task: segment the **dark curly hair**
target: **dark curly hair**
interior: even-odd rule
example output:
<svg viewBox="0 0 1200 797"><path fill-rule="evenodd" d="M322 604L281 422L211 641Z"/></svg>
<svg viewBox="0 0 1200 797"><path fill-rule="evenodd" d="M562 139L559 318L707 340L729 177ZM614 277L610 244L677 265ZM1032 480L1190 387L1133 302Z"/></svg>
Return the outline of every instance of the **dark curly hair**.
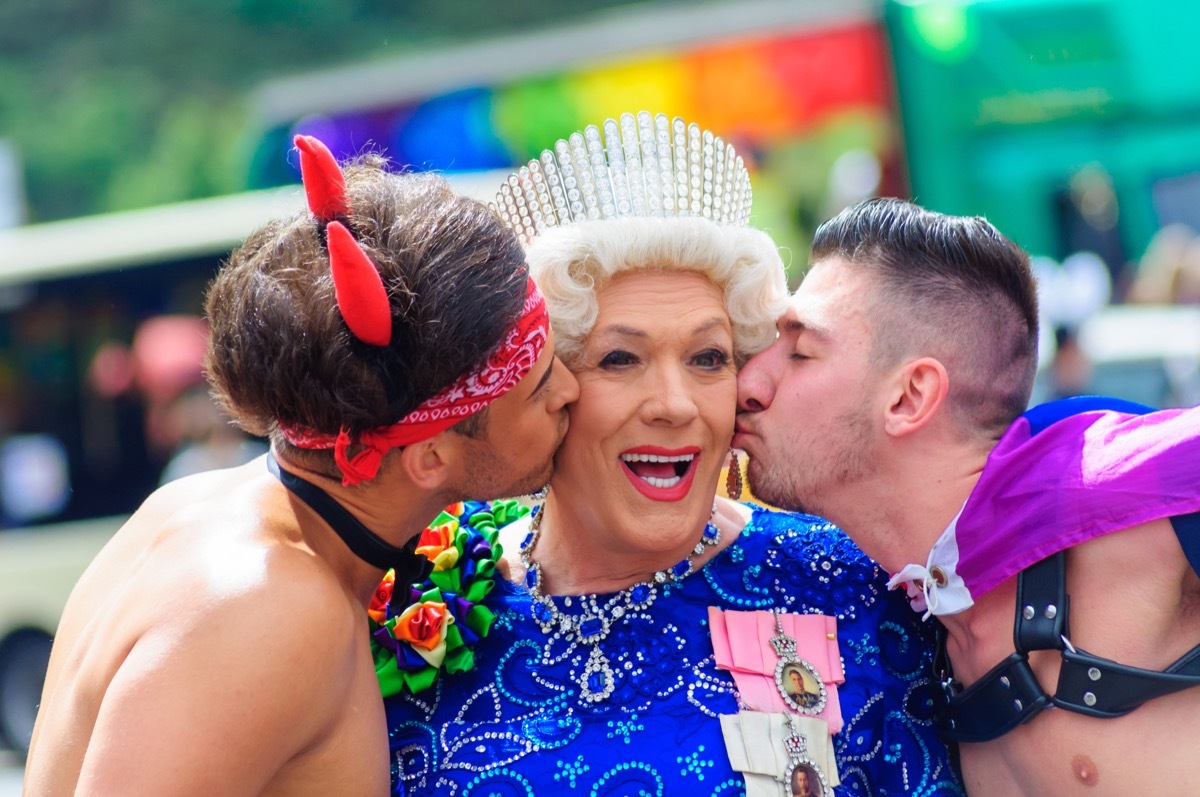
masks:
<svg viewBox="0 0 1200 797"><path fill-rule="evenodd" d="M501 341L505 330L522 310L528 271L518 239L485 204L455 193L444 178L435 175L388 172L385 158L368 154L343 167L351 212L347 223L379 270L390 300L393 328L390 345L378 348L361 342L348 330L338 309L320 222L307 212L273 221L251 235L228 259L208 289L205 309L211 328L206 370L215 397L242 428L254 435L268 436L277 449L330 476L339 474L330 452L296 450L279 433L279 423L300 425L331 434L344 428L352 433L392 424L465 373L477 368ZM478 432L482 414L476 414L454 429L464 433Z"/></svg>

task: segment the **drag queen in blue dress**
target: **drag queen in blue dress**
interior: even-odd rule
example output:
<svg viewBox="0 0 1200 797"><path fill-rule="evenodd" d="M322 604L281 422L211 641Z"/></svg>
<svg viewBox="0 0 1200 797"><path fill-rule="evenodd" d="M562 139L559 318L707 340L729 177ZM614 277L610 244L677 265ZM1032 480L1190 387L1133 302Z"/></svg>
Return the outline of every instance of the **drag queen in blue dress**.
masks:
<svg viewBox="0 0 1200 797"><path fill-rule="evenodd" d="M737 364L771 342L785 292L782 263L768 236L744 226L749 214L749 178L731 147L683 122L644 114L578 133L513 177L499 198L500 211L526 240L532 272L546 298L562 359L577 376L581 389L544 503L532 511L464 504L441 532L458 541L458 567L498 534L505 552L493 589L474 606L449 591L425 621L408 611L413 638L428 636L440 653L420 652L445 671L426 677L404 675L386 701L395 795L581 795L789 796L801 789L823 795L962 795L933 723L930 632L909 609L904 594L886 591L886 575L839 530L819 518L773 511L715 496L734 429ZM383 675L414 656L381 657Z"/></svg>

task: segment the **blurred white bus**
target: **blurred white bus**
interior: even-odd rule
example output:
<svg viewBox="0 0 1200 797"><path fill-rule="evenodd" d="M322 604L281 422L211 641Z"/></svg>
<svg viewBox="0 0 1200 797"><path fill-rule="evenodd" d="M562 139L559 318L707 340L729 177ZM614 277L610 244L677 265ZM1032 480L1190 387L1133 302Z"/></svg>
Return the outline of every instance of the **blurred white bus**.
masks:
<svg viewBox="0 0 1200 797"><path fill-rule="evenodd" d="M1113 396L1156 408L1200 406L1200 305L1129 305L1105 306L1085 320L1075 332L1069 392L1064 393L1055 385L1056 352L1043 350L1041 354L1043 367L1039 373L1033 396L1033 404L1067 395L1088 394Z"/></svg>
<svg viewBox="0 0 1200 797"><path fill-rule="evenodd" d="M1080 347L1093 366L1088 390L1095 394L1113 395L1156 407L1200 405L1200 305L1149 306L1144 304L1107 307L1082 325L1079 336Z"/></svg>

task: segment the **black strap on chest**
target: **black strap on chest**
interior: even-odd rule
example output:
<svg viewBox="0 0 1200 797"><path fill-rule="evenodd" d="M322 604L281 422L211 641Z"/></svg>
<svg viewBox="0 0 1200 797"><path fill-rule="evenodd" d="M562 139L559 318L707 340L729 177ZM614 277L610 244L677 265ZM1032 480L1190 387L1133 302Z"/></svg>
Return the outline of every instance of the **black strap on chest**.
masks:
<svg viewBox="0 0 1200 797"><path fill-rule="evenodd" d="M941 684L944 701L941 733L950 742L983 742L998 738L1051 706L1099 718L1121 717L1151 699L1200 685L1200 645L1194 647L1162 672L1123 665L1076 648L1069 641L1068 615L1069 600L1065 587L1065 552L1059 552L1019 573L1014 631L1014 652L965 690L953 678L942 635L935 658L935 675ZM1052 696L1043 689L1029 663L1028 652L1038 650L1061 650L1062 663L1056 691ZM1200 532L1200 514L1171 519L1182 542L1185 530ZM1185 524L1196 523L1196 529Z"/></svg>
<svg viewBox="0 0 1200 797"><path fill-rule="evenodd" d="M394 546L377 535L359 521L331 496L318 486L280 467L272 452L267 454L267 468L293 494L321 517L356 556L371 565L382 570L394 569L396 581L403 584L422 583L432 571L433 565L428 558L415 552L416 536L404 547Z"/></svg>

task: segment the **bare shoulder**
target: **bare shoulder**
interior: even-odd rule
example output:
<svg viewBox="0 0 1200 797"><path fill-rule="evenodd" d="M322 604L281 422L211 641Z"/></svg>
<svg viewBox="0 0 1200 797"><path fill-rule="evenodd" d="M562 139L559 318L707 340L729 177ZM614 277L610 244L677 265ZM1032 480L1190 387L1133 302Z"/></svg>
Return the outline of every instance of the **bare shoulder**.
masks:
<svg viewBox="0 0 1200 797"><path fill-rule="evenodd" d="M365 617L331 568L303 542L281 487L258 462L244 467L179 480L158 490L130 522L126 550L116 550L101 575L140 619L139 626L127 626L127 637L169 658L175 654L189 662L236 661L240 672L282 670L302 650L307 665L287 675L289 681L308 678L316 684L352 659L357 635L365 629ZM254 700L272 700L271 689L255 690Z"/></svg>
<svg viewBox="0 0 1200 797"><path fill-rule="evenodd" d="M192 604L197 611L228 624L225 629L253 634L257 647L267 649L304 640L320 639L326 653L339 649L339 643L352 648L360 619L365 625L365 610L358 606L329 563L313 551L297 533L290 515L281 517L269 511L250 512L251 506L243 505L240 510L219 515L201 506L208 538L191 546L193 557L186 569L176 575L194 587ZM196 517L185 524L190 527L201 521Z"/></svg>
<svg viewBox="0 0 1200 797"><path fill-rule="evenodd" d="M80 788L87 790L123 792L130 772L137 772L145 793L157 793L180 781L195 785L195 793L259 794L312 753L324 750L344 732L348 706L354 705L356 674L361 670L353 642L366 627L360 626L344 594L330 586L328 578L306 576L303 566L267 566L267 576L252 583L235 577L223 585L210 578L195 594L195 609L155 624L135 641L106 688L80 774Z"/></svg>
<svg viewBox="0 0 1200 797"><path fill-rule="evenodd" d="M1182 585L1186 574L1193 570L1183 551L1170 519L1162 518L1089 540L1071 549L1069 558L1074 559L1077 567L1084 567L1087 581L1093 580L1091 573L1104 574L1124 573L1127 581L1130 574Z"/></svg>
<svg viewBox="0 0 1200 797"><path fill-rule="evenodd" d="M256 461L238 468L195 475L168 484L153 493L116 536L110 558L96 562L103 570L120 575L123 581L161 590L160 599L183 611L206 612L253 602L259 614L269 614L288 604L307 603L315 622L346 602L342 587L329 565L313 552L301 534L284 488Z"/></svg>
<svg viewBox="0 0 1200 797"><path fill-rule="evenodd" d="M1088 541L1069 550L1067 558L1067 587L1072 600L1071 628L1076 643L1099 654L1118 658L1125 664L1160 669L1200 641L1200 581L1184 553L1170 521L1164 518Z"/></svg>
<svg viewBox="0 0 1200 797"><path fill-rule="evenodd" d="M51 676L61 672L59 698L44 707L56 727L91 727L90 742L79 770L79 789L126 793L128 773L137 771L144 793L165 793L185 775L201 793L261 793L278 774L344 737L348 714L361 713L371 670L366 649L367 617L330 565L306 545L277 488L253 471L187 479L154 495L105 550L72 596L51 664ZM58 735L47 726L47 739Z"/></svg>
<svg viewBox="0 0 1200 797"><path fill-rule="evenodd" d="M224 677L286 681L292 688L312 689L305 701L307 712L337 700L332 685L341 682L338 670L350 666L366 625L364 610L356 605L327 563L308 550L258 535L214 535L214 539L191 547L188 565L147 575L139 587L146 597L160 595L160 608L139 642L169 657L178 657L190 668L221 661ZM281 709L287 710L287 693L258 687L245 699L259 703L279 702Z"/></svg>
<svg viewBox="0 0 1200 797"><path fill-rule="evenodd" d="M230 655L251 669L278 674L295 687L312 686L317 693L306 700L311 711L323 695L336 702L336 696L330 694L339 669L350 666L366 631L365 611L356 606L335 576L319 559L295 550L280 548L265 553L261 562L227 563L220 573L213 571L202 575L197 621L212 632L196 634L188 644L192 656L224 657ZM273 697L269 690L262 697L269 700Z"/></svg>

